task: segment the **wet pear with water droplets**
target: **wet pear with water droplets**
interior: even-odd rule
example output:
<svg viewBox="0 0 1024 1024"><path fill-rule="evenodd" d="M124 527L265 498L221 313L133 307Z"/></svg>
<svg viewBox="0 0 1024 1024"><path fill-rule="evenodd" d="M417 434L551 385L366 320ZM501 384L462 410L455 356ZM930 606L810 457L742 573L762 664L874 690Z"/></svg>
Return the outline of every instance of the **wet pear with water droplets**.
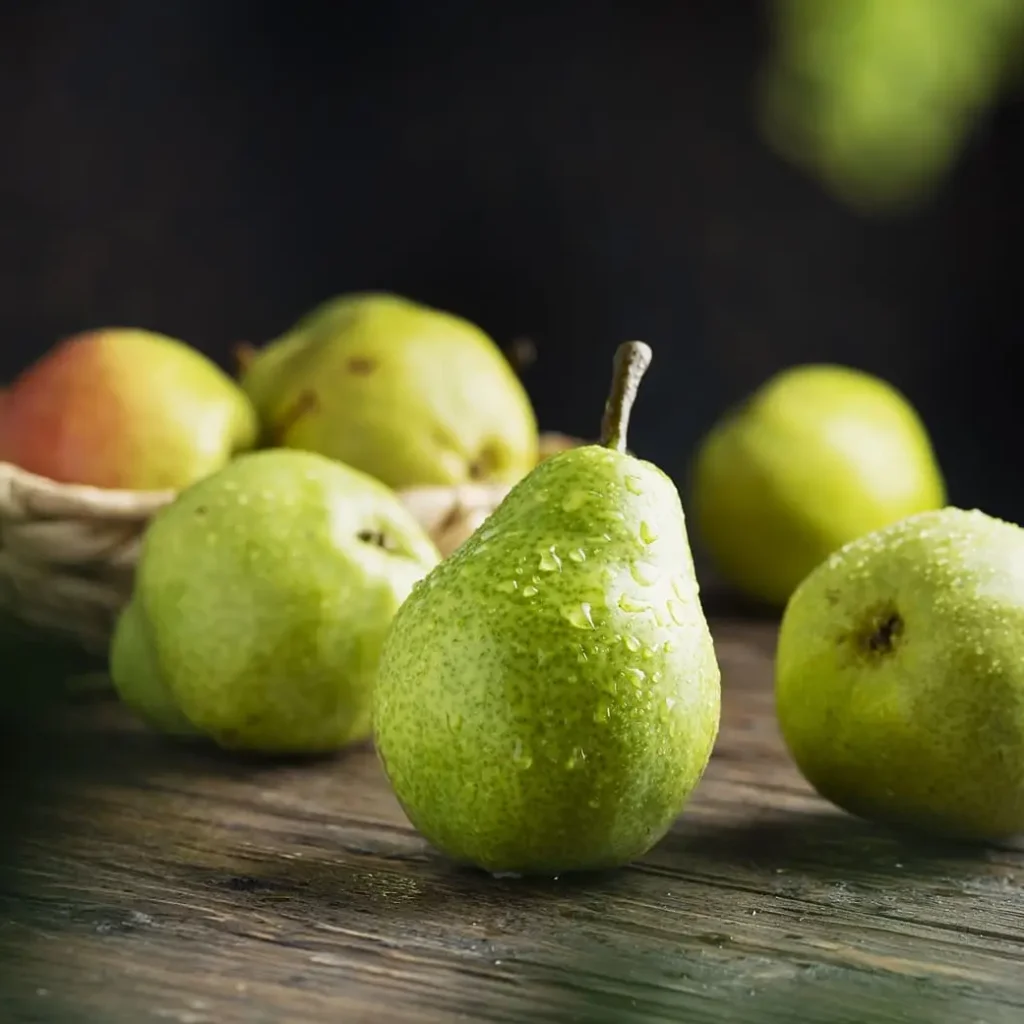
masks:
<svg viewBox="0 0 1024 1024"><path fill-rule="evenodd" d="M799 768L821 795L855 815L948 837L972 840L996 840L1024 832L1024 529L981 513L951 508L914 515L848 544L815 569L792 595L781 623L776 665L776 700L781 731Z"/></svg>
<svg viewBox="0 0 1024 1024"><path fill-rule="evenodd" d="M543 462L518 484L476 533L422 581L399 610L385 643L374 699L375 737L382 764L409 819L431 843L457 861L495 872L547 874L616 867L640 857L665 835L701 779L717 735L720 711L720 672L699 596L681 503L675 486L658 468L627 453L625 443L630 408L651 352L645 345L630 342L619 349L601 443L568 450Z"/></svg>

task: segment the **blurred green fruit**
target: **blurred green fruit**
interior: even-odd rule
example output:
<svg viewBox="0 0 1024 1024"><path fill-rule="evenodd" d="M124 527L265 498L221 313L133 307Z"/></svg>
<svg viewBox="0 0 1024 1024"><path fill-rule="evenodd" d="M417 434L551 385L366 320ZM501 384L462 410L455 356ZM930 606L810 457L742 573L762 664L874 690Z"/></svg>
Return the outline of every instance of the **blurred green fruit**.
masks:
<svg viewBox="0 0 1024 1024"><path fill-rule="evenodd" d="M802 579L829 554L856 537L920 511L942 507L946 491L926 430L910 403L891 385L866 373L839 366L811 365L788 369L769 380L743 405L726 416L703 441L694 464L692 506L697 532L724 578L749 597L780 607Z"/></svg>
<svg viewBox="0 0 1024 1024"><path fill-rule="evenodd" d="M270 444L318 452L364 471L396 489L427 485L454 485L472 481L515 482L533 468L538 458L538 429L530 401L512 366L490 337L465 319L393 295L369 293L345 296L326 302L307 315L281 338L249 357L240 381L256 407Z"/></svg>

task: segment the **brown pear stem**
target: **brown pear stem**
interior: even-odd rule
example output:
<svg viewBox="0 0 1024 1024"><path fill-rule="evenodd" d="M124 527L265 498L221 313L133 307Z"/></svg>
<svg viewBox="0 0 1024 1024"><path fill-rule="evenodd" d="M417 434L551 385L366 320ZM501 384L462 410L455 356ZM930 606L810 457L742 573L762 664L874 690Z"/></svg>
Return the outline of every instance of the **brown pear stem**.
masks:
<svg viewBox="0 0 1024 1024"><path fill-rule="evenodd" d="M257 353L257 348L249 343L242 342L237 344L233 349L233 353L239 373L245 373L252 363Z"/></svg>
<svg viewBox="0 0 1024 1024"><path fill-rule="evenodd" d="M531 339L526 337L520 337L513 340L503 352L517 374L522 375L537 359L537 347Z"/></svg>
<svg viewBox="0 0 1024 1024"><path fill-rule="evenodd" d="M602 446L625 453L630 416L640 383L652 359L652 350L646 343L639 341L630 341L619 345L614 357L611 388L605 407L600 439Z"/></svg>

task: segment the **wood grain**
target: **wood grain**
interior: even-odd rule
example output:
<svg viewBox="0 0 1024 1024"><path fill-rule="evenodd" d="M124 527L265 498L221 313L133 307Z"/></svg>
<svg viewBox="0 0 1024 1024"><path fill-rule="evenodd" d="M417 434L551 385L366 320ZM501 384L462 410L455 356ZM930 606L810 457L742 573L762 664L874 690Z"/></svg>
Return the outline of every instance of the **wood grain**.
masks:
<svg viewBox="0 0 1024 1024"><path fill-rule="evenodd" d="M165 743L140 730L115 707L98 702L47 721L46 772L13 776L23 795L0 886L0 1021L213 1024L392 1021L724 1022L859 1024L1017 1021L1024 1019L1024 848L940 847L896 835L842 815L815 797L787 761L771 713L772 623L718 621L714 627L725 676L724 730L704 783L670 836L637 865L611 874L546 882L501 880L453 867L409 829L367 746L325 761L270 766Z"/></svg>

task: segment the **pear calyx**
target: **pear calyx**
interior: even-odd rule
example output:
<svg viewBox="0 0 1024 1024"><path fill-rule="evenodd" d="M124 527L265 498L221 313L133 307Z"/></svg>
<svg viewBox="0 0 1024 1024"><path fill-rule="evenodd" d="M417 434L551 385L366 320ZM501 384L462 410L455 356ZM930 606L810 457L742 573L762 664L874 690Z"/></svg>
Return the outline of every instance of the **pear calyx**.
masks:
<svg viewBox="0 0 1024 1024"><path fill-rule="evenodd" d="M640 341L631 341L620 344L614 356L611 388L605 407L601 430L600 445L625 454L630 416L641 380L650 364L653 354L650 346Z"/></svg>

